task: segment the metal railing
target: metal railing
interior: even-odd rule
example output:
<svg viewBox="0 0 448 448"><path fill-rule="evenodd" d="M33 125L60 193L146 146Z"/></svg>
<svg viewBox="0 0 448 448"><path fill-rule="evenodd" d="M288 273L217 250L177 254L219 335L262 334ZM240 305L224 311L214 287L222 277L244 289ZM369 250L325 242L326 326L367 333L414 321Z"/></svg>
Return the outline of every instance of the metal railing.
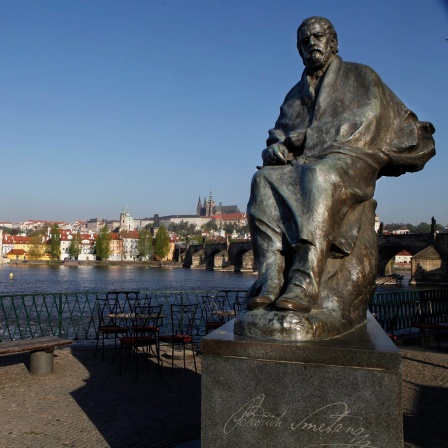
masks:
<svg viewBox="0 0 448 448"><path fill-rule="evenodd" d="M52 335L80 341L95 340L98 323L98 318L95 304L97 299L112 297L124 303L137 299L145 304L162 305L162 313L169 317L171 304L190 304L197 303L199 306L195 321L195 336L200 339L205 333L206 311L204 301L220 295L225 295L226 307L229 311L234 309L234 303L242 303L246 290L205 290L203 291L122 291L69 293L50 293L7 295L0 295L0 340L4 341ZM369 304L370 310L385 329L389 323L383 317L382 308L393 306L397 308L394 325L395 330L410 329L411 323L421 320L423 304L430 323L439 323L447 320L448 312L448 289L446 290L428 290L375 293ZM161 334L168 333L171 323L167 317L162 323Z"/></svg>
<svg viewBox="0 0 448 448"><path fill-rule="evenodd" d="M95 340L99 320L95 304L97 299L116 298L125 307L133 300L137 300L141 303L155 305L162 305L162 313L169 317L170 311L170 304L185 304L198 303L199 307L195 322L195 337L202 337L205 333L205 325L206 315L203 304L203 298L213 297L219 294L225 295L228 310L232 310L235 302L241 302L245 294L246 290L208 290L206 291L122 291L71 293L50 293L7 295L0 295L0 341L22 339L52 335L79 341ZM170 319L165 318L162 324L161 333L168 333L171 324Z"/></svg>
<svg viewBox="0 0 448 448"><path fill-rule="evenodd" d="M384 329L391 323L386 321L391 315L383 312L384 308L396 307L396 312L394 319L394 330L400 330L409 329L412 322L418 322L425 318L426 323L440 323L448 320L448 289L439 290L427 290L388 292L376 293L372 298L369 304L369 309Z"/></svg>

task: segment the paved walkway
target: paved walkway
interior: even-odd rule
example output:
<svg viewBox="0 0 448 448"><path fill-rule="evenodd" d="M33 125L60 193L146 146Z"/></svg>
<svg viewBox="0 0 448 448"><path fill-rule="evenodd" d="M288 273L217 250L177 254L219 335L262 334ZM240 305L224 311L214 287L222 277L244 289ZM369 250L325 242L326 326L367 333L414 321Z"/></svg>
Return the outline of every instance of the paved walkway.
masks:
<svg viewBox="0 0 448 448"><path fill-rule="evenodd" d="M38 377L29 374L26 365L29 355L17 355L0 358L0 448L53 448L66 447L87 448L91 447L132 448L144 447L161 448L173 447L200 438L200 375L195 373L190 359L186 371L178 361L172 377L168 362L163 366L161 379L156 364L150 363L149 372L145 372L143 364L137 383L132 369L120 375L118 361L112 366L110 353L106 353L106 360L94 359L92 348L74 346L56 351L54 374ZM406 448L448 448L448 356L445 351L436 352L405 348L401 351L403 355L403 407Z"/></svg>

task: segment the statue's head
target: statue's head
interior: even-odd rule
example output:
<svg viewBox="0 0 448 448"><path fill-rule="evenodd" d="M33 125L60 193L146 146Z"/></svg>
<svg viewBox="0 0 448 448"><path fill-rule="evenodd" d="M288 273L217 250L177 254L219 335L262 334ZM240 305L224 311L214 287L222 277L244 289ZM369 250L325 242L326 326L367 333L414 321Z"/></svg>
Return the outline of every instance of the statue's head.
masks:
<svg viewBox="0 0 448 448"><path fill-rule="evenodd" d="M314 69L318 69L326 65L328 61L332 58L334 54L338 52L338 45L337 34L332 24L328 19L321 17L310 17L302 22L297 31L297 47L305 66Z"/></svg>

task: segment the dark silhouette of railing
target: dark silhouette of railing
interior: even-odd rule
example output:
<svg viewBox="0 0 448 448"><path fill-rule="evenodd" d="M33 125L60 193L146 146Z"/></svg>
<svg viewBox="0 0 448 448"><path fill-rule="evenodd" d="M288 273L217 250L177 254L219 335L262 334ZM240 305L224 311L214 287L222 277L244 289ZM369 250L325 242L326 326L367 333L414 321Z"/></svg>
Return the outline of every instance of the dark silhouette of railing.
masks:
<svg viewBox="0 0 448 448"><path fill-rule="evenodd" d="M0 341L22 339L53 335L80 341L95 340L98 323L98 317L95 307L96 300L103 298L116 299L129 308L131 303L137 301L141 304L162 305L162 313L169 317L171 304L179 304L198 303L200 307L195 324L195 333L198 338L205 334L205 324L206 314L203 309L203 297L214 297L219 294L225 295L228 310L234 310L234 303L241 303L245 294L245 290L208 290L206 291L112 291L106 292L21 294L15 295L0 295ZM168 332L170 319L166 318L163 322L161 329L162 334Z"/></svg>
<svg viewBox="0 0 448 448"><path fill-rule="evenodd" d="M128 304L137 299L143 304L162 305L162 313L169 316L170 304L198 303L199 307L195 324L195 335L199 340L205 333L205 324L207 313L204 307L204 298L212 298L218 295L225 296L226 309L230 310L239 309L244 300L246 290L206 290L202 291L125 291L49 293L8 295L0 295L0 337L2 341L53 335L80 341L95 340L98 318L95 308L96 299L110 297ZM369 304L369 309L384 329L388 331L390 316L383 313L384 308L396 307L397 311L394 317L394 330L410 329L412 322L418 322L422 317L422 309L426 310L425 320L429 323L441 323L448 320L448 289L444 290L424 290L375 293ZM162 334L167 333L170 319L164 319L161 329Z"/></svg>
<svg viewBox="0 0 448 448"><path fill-rule="evenodd" d="M386 321L391 314L383 313L384 308L396 307L396 315L394 325L395 330L409 329L412 322L418 322L423 318L429 323L440 323L448 321L448 289L441 289L439 290L427 290L387 292L376 293L372 298L369 304L369 309L384 329L391 323ZM421 315L423 310L426 316Z"/></svg>

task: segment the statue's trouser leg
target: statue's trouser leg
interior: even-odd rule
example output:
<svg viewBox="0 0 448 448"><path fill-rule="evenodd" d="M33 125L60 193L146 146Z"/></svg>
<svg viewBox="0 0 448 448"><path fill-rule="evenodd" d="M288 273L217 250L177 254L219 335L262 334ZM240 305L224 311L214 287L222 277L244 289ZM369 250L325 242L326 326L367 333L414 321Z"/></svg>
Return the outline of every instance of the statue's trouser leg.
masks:
<svg viewBox="0 0 448 448"><path fill-rule="evenodd" d="M297 190L293 195L288 188L284 195L292 213L296 220L299 233L287 233L290 242L295 251L293 263L288 276L286 289L275 305L280 308L309 313L318 300L320 282L329 256L330 246L340 239L342 225L348 213L358 204L363 202L372 196L376 175L375 171L369 170L358 161L346 156L341 157L335 156L311 164L294 166ZM351 224L356 235L359 228L360 220ZM353 248L347 247L347 254ZM291 227L285 226L286 232ZM352 245L357 240L355 236Z"/></svg>
<svg viewBox="0 0 448 448"><path fill-rule="evenodd" d="M264 177L259 171L254 177L252 184L251 198L248 207L248 217L251 234L255 263L258 273L258 278L254 285L249 292L248 308L253 309L265 306L278 298L284 281L284 271L285 263L282 240L283 234L280 224L281 220L277 203L272 190Z"/></svg>
<svg viewBox="0 0 448 448"><path fill-rule="evenodd" d="M373 194L376 176L376 171L359 160L345 155L333 155L309 164L264 168L255 174L252 184L251 198L248 205L248 214L254 236L265 226L272 242L263 246L259 254L254 253L255 259L261 266L268 258L269 251L282 251L283 245L282 236L295 251L292 267L289 273L285 292L276 302L279 308L305 312L309 312L318 298L320 280L323 274L331 245L339 240L342 221L353 206L371 198ZM254 239L254 252L258 240ZM356 240L356 235L353 239L353 245Z"/></svg>

